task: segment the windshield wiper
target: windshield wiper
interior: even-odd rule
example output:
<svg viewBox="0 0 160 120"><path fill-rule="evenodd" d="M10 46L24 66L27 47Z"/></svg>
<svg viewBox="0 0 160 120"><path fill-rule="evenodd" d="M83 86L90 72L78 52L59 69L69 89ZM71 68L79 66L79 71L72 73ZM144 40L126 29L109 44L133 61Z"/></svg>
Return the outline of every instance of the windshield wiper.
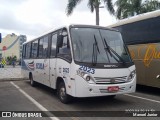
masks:
<svg viewBox="0 0 160 120"><path fill-rule="evenodd" d="M94 41L93 46L92 60L92 64L94 67L97 63L97 50L99 54L100 54L100 53L97 41L95 35L94 36L95 43Z"/></svg>
<svg viewBox="0 0 160 120"><path fill-rule="evenodd" d="M122 63L125 64L125 62L123 58L117 54L107 43L107 42L104 37L104 42L106 47L104 49L107 50L111 57L113 57L117 62L120 62L121 61ZM119 60L114 56L115 54L119 58ZM114 53L112 54L112 53ZM119 61L119 60L121 60ZM114 54L114 55L113 54Z"/></svg>

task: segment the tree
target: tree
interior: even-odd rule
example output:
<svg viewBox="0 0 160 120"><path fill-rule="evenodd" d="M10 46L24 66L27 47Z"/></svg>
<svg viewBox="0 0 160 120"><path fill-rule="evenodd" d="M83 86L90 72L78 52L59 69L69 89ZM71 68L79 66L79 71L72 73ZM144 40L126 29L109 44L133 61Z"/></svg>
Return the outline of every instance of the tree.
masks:
<svg viewBox="0 0 160 120"><path fill-rule="evenodd" d="M110 14L114 14L114 10L112 2L112 0L88 0L88 6L91 12L93 13L95 9L96 15L96 25L99 25L99 10L101 2L103 2L105 5ZM68 0L67 9L66 7L67 13L68 16L72 14L74 9L82 0Z"/></svg>
<svg viewBox="0 0 160 120"><path fill-rule="evenodd" d="M7 59L7 63L10 65L12 61L12 57L10 56L8 56Z"/></svg>
<svg viewBox="0 0 160 120"><path fill-rule="evenodd" d="M117 8L115 15L118 19L122 19L126 18L140 14L153 11L159 9L160 9L160 2L157 0L117 0L115 3L115 5Z"/></svg>
<svg viewBox="0 0 160 120"><path fill-rule="evenodd" d="M9 56L6 58L9 65L13 64L12 63L12 61L17 61L17 56Z"/></svg>
<svg viewBox="0 0 160 120"><path fill-rule="evenodd" d="M17 61L17 56L15 56L17 55L13 56L12 60Z"/></svg>

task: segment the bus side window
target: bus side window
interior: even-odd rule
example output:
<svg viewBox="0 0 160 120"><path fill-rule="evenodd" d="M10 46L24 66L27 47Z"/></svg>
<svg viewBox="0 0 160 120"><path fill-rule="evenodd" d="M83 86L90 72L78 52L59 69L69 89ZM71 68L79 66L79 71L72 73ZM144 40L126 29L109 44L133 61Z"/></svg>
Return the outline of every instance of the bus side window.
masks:
<svg viewBox="0 0 160 120"><path fill-rule="evenodd" d="M58 52L58 56L59 56L68 60L71 61L71 53L70 48L69 41L67 33L66 29L65 31L64 29L62 33L63 37L63 43L62 47L59 48Z"/></svg>
<svg viewBox="0 0 160 120"><path fill-rule="evenodd" d="M26 45L23 45L23 47L22 58L25 58L26 54Z"/></svg>
<svg viewBox="0 0 160 120"><path fill-rule="evenodd" d="M48 43L49 39L48 36L45 36L39 39L39 45L38 49L39 47L38 52L38 58L47 58L48 56Z"/></svg>
<svg viewBox="0 0 160 120"><path fill-rule="evenodd" d="M46 36L44 37L43 46L43 58L47 58L48 56L48 36Z"/></svg>
<svg viewBox="0 0 160 120"><path fill-rule="evenodd" d="M38 49L39 47L38 54L38 58L42 58L43 56L43 39L42 37L39 41L39 45Z"/></svg>
<svg viewBox="0 0 160 120"><path fill-rule="evenodd" d="M29 44L26 44L26 58L30 58L31 52L31 43L27 43Z"/></svg>
<svg viewBox="0 0 160 120"><path fill-rule="evenodd" d="M70 50L69 43L67 36L63 37L63 45L60 49L59 47L59 54L70 54Z"/></svg>
<svg viewBox="0 0 160 120"><path fill-rule="evenodd" d="M56 55L56 51L57 37L57 33L52 35L51 49L51 53L50 57L55 57Z"/></svg>
<svg viewBox="0 0 160 120"><path fill-rule="evenodd" d="M27 58L27 52L28 44L25 44L26 48L25 46L26 49L25 52L25 58Z"/></svg>
<svg viewBox="0 0 160 120"><path fill-rule="evenodd" d="M37 56L38 43L38 40L37 40L33 42L32 43L32 47L31 56L32 58L36 58Z"/></svg>

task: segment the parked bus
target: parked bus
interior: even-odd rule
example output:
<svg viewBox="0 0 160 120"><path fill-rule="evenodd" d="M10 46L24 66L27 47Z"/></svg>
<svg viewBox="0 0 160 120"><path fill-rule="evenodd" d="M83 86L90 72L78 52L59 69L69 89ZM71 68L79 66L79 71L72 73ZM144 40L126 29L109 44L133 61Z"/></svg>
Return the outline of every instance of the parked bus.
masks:
<svg viewBox="0 0 160 120"><path fill-rule="evenodd" d="M24 76L28 76L30 80L30 85L34 86L36 82L43 84L57 90L58 96L61 102L66 103L70 101L71 97L84 97L105 96L109 96L113 97L118 94L130 93L135 92L136 84L136 75L135 66L123 41L120 33L116 30L98 26L82 25L69 25L69 26L54 30L23 44L22 63L22 72Z"/></svg>
<svg viewBox="0 0 160 120"><path fill-rule="evenodd" d="M118 29L122 34L124 41L128 46L130 53L134 62L136 66L137 76L137 83L143 85L155 87L160 88L160 41L160 10L158 10L156 11L147 13L133 17L132 17L128 19L121 20L115 24L112 25L108 27L110 27Z"/></svg>

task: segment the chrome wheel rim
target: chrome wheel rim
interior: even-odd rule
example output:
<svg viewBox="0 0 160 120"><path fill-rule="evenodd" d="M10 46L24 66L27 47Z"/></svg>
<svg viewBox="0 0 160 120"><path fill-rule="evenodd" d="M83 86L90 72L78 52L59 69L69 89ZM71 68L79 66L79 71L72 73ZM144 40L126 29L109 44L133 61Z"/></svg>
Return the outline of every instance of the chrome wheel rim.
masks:
<svg viewBox="0 0 160 120"><path fill-rule="evenodd" d="M65 89L63 86L61 89L60 87L60 98L63 100L65 97L66 96Z"/></svg>
<svg viewBox="0 0 160 120"><path fill-rule="evenodd" d="M30 79L31 83L31 85L33 85L33 81L31 77L31 81Z"/></svg>

